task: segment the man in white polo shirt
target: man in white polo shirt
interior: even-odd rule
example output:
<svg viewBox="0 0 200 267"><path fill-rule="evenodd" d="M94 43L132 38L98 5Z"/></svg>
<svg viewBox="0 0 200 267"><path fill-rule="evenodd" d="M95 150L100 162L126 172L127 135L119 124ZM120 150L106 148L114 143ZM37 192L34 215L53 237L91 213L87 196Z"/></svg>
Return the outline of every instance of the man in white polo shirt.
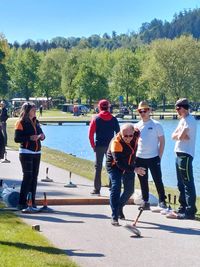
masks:
<svg viewBox="0 0 200 267"><path fill-rule="evenodd" d="M192 164L194 156L195 150L196 132L197 124L195 119L189 112L189 103L186 98L182 98L176 102L175 107L180 119L179 123L172 135L172 139L176 141L174 150L176 154L176 171L177 175L178 187L180 193L179 198L180 207L178 209L177 213L172 213L167 215L168 218L187 219L195 219L195 213L197 212L196 203L196 193L193 174L193 168Z"/></svg>
<svg viewBox="0 0 200 267"><path fill-rule="evenodd" d="M144 202L139 208L146 210L150 210L149 196L148 173L148 168L150 171L156 187L159 199L159 207L162 209L166 208L166 204L165 199L166 199L164 187L162 180L162 175L160 163L163 153L165 144L165 140L163 128L159 122L150 118L150 114L151 110L147 102L142 100L139 104L137 111L139 112L141 119L135 126L140 130L140 137L138 143L138 147L136 157L136 165L142 167L146 169L146 174L143 176L138 175L139 180L141 185L142 197Z"/></svg>

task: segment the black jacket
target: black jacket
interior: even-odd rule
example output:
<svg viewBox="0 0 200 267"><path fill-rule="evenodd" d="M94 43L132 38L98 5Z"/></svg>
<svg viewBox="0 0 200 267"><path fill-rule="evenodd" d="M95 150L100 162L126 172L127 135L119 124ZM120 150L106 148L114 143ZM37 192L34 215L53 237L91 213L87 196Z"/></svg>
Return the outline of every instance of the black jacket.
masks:
<svg viewBox="0 0 200 267"><path fill-rule="evenodd" d="M111 141L108 150L107 154L106 167L108 172L113 170L111 169L115 168L119 168L123 173L126 172L134 172L135 166L135 162L137 147L138 139L140 134L139 130L134 132L134 136L130 143L131 144L127 144L122 138L121 134L119 132Z"/></svg>
<svg viewBox="0 0 200 267"><path fill-rule="evenodd" d="M6 122L9 116L8 115L7 109L5 107L3 108L2 109L0 115L0 121L2 122Z"/></svg>
<svg viewBox="0 0 200 267"><path fill-rule="evenodd" d="M41 150L41 142L40 140L34 141L30 140L30 136L34 135L38 135L42 133L43 133L38 120L34 119L33 122L31 120L27 121L23 121L19 120L16 122L15 129L15 134L14 139L16 143L21 143L20 146L22 148L28 149L36 152Z"/></svg>

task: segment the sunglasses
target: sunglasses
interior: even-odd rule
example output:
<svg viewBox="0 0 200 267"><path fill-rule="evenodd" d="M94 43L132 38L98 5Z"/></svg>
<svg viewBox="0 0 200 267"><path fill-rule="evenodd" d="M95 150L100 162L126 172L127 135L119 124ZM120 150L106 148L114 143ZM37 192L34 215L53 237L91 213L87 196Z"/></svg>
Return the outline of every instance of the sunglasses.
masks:
<svg viewBox="0 0 200 267"><path fill-rule="evenodd" d="M141 114L144 113L145 113L149 110L148 109L144 109L142 110L137 111Z"/></svg>
<svg viewBox="0 0 200 267"><path fill-rule="evenodd" d="M125 135L122 137L128 138L132 138L133 136L133 134L129 135Z"/></svg>

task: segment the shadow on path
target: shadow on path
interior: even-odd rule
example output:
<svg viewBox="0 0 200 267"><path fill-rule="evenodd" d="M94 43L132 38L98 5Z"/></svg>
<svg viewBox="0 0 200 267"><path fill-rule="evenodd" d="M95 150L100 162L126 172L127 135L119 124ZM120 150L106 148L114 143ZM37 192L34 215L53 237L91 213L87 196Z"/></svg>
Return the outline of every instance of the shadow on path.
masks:
<svg viewBox="0 0 200 267"><path fill-rule="evenodd" d="M58 223L84 223L84 221L66 220L59 218L48 216L42 216L38 214L39 215L34 214L30 215L31 214L21 214L20 217L23 218L28 219L32 219L44 221Z"/></svg>
<svg viewBox="0 0 200 267"><path fill-rule="evenodd" d="M19 242L1 241L0 239L0 243L1 245L15 247L21 249L34 250L50 254L58 254L56 255L66 254L65 251L52 247L39 246L26 244L26 243Z"/></svg>
<svg viewBox="0 0 200 267"><path fill-rule="evenodd" d="M167 231L172 233L188 235L200 235L200 229L193 227L195 228L189 228L187 227L183 228L175 226L166 225L164 224L154 223L142 221L141 221L137 224L137 228L149 229L162 230ZM141 226L140 223L146 224L148 226Z"/></svg>
<svg viewBox="0 0 200 267"><path fill-rule="evenodd" d="M68 256L86 257L105 257L105 255L100 253L92 253L76 252L77 251L82 251L78 249L70 249L65 250L65 251Z"/></svg>
<svg viewBox="0 0 200 267"><path fill-rule="evenodd" d="M97 214L81 213L77 212L63 211L54 211L54 214L66 215L69 216L78 217L87 218L102 219L110 219L110 217L106 215L102 214Z"/></svg>

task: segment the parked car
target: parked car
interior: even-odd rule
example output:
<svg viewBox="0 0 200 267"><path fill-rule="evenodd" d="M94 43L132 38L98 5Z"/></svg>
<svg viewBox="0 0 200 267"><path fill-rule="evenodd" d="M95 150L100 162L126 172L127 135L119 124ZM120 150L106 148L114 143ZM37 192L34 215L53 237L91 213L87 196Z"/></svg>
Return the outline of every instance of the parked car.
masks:
<svg viewBox="0 0 200 267"><path fill-rule="evenodd" d="M120 113L124 115L129 115L129 111L127 107L123 106L125 107L121 107L120 109Z"/></svg>
<svg viewBox="0 0 200 267"><path fill-rule="evenodd" d="M74 116L86 115L89 111L89 110L85 105L75 104L73 107L73 112Z"/></svg>
<svg viewBox="0 0 200 267"><path fill-rule="evenodd" d="M84 105L78 105L78 109L80 114L82 115L86 115L89 111L89 109Z"/></svg>

